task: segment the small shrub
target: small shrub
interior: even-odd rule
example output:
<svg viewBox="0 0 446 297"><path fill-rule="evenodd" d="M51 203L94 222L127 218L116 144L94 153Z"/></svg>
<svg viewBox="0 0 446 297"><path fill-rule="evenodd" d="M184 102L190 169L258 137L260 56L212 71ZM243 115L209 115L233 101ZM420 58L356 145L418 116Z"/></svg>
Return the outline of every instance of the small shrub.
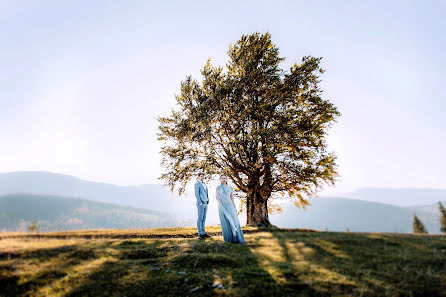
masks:
<svg viewBox="0 0 446 297"><path fill-rule="evenodd" d="M39 232L39 227L38 229L37 221L34 219L30 224L28 227L28 231L31 232Z"/></svg>

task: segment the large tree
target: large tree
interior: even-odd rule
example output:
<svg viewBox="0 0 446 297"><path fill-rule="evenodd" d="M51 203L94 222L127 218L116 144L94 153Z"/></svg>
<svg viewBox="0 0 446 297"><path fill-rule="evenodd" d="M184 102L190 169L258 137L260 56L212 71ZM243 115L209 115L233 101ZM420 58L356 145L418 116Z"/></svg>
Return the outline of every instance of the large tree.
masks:
<svg viewBox="0 0 446 297"><path fill-rule="evenodd" d="M174 191L177 187L179 194L184 193L186 184L201 170L211 177L225 172L232 181L246 204L248 226L270 226L268 215L271 198L291 197L297 206L306 206L309 197L314 196L324 183L334 185L337 174L336 155L326 150L326 139L327 130L340 114L334 105L322 97L319 74L325 72L320 67L321 58L305 56L300 64L294 64L287 73L279 65L285 59L280 57L278 48L273 44L269 33L262 34L257 32L250 35L243 35L228 51L229 60L225 68L211 66L210 59L201 71L202 77L201 83L189 76L181 83L181 93L176 96L177 108L167 117L160 117L158 139L163 142L161 152L164 171L160 178Z"/></svg>

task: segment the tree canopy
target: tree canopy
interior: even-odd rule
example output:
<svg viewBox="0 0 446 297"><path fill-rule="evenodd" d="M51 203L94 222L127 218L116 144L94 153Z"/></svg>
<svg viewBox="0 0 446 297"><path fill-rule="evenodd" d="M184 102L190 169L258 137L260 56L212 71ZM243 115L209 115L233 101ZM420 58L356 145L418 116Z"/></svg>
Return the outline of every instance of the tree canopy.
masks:
<svg viewBox="0 0 446 297"><path fill-rule="evenodd" d="M307 197L314 195L325 184L334 184L337 173L336 155L326 150L327 129L335 122L340 113L332 103L322 97L319 75L325 71L320 66L321 58L304 56L300 64L295 63L287 72L280 68L280 64L285 59L279 56L279 48L272 43L270 33L243 35L234 45L230 45L228 53L229 60L225 68L212 66L209 59L201 71L202 77L201 82L189 76L182 82L180 94L176 96L177 106L168 117L158 117L159 127L158 139L163 142L161 152L164 171L160 178L173 190L177 187L179 194L183 193L188 182L199 172L204 172L210 177L223 173L227 174L244 198L248 214L248 225L269 225L267 208L270 199L285 196L295 199L296 205L305 206L308 202Z"/></svg>

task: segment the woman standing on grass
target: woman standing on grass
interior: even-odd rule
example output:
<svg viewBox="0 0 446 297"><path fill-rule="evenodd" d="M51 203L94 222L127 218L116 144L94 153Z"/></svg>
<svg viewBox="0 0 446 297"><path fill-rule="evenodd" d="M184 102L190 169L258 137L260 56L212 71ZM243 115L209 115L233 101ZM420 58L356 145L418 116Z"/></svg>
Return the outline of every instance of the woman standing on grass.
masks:
<svg viewBox="0 0 446 297"><path fill-rule="evenodd" d="M216 188L216 197L218 204L218 209L220 220L223 237L226 242L239 243L244 244L246 243L239 221L235 205L233 198L233 188L227 184L227 176L223 174L220 177L221 184Z"/></svg>

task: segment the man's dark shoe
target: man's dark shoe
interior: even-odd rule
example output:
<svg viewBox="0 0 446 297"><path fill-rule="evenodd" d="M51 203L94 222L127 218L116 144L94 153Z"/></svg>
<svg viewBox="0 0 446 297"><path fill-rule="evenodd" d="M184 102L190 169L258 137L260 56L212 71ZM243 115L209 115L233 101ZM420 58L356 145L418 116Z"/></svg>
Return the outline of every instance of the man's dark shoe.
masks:
<svg viewBox="0 0 446 297"><path fill-rule="evenodd" d="M200 239L204 239L207 237L203 235L198 235L198 238Z"/></svg>
<svg viewBox="0 0 446 297"><path fill-rule="evenodd" d="M202 235L205 237L203 238L207 238L212 237L210 235L206 234Z"/></svg>

